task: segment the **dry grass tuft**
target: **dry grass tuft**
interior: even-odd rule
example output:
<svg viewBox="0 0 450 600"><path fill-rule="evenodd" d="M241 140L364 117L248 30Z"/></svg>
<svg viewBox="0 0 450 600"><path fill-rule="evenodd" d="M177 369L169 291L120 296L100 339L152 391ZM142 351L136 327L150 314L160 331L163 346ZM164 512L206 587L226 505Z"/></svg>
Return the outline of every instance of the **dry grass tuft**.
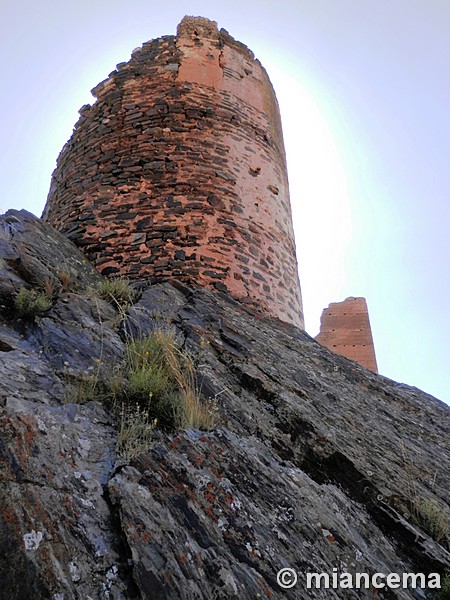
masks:
<svg viewBox="0 0 450 600"><path fill-rule="evenodd" d="M66 401L82 403L93 400L101 401L111 407L117 421L119 432L117 450L127 461L147 449L151 444L153 428L157 427L166 431L189 428L210 429L215 425L215 401L203 401L196 386L195 368L191 355L181 348L174 331L155 331L153 335L135 339L131 338L126 347L126 356L124 364L111 369L111 375L107 380L99 371L83 377L78 386L73 386Z"/></svg>
<svg viewBox="0 0 450 600"><path fill-rule="evenodd" d="M209 405L201 401L196 385L194 364L191 356L186 351L181 349L173 332L169 331L159 331L150 336L131 341L128 346L127 361L128 385L126 393L130 400L148 407L157 419L160 426L166 429L191 428L208 429L214 425L214 414Z"/></svg>
<svg viewBox="0 0 450 600"><path fill-rule="evenodd" d="M109 302L118 309L122 309L131 304L136 300L136 292L132 286L131 282L126 278L120 277L103 280L96 291L101 298Z"/></svg>
<svg viewBox="0 0 450 600"><path fill-rule="evenodd" d="M118 421L118 432L117 451L125 460L129 461L145 451L150 447L153 437L153 430L157 423L156 419L151 420L150 413L139 405L127 405L122 403L117 413Z"/></svg>
<svg viewBox="0 0 450 600"><path fill-rule="evenodd" d="M431 536L435 540L439 543L448 545L450 549L450 523L447 515L442 507L433 499L422 499L417 504L418 521Z"/></svg>

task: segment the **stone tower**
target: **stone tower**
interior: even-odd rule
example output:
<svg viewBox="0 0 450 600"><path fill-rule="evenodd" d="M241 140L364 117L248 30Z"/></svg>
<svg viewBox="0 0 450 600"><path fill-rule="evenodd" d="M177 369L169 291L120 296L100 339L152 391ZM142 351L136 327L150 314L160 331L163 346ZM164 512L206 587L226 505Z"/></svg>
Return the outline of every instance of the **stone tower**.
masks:
<svg viewBox="0 0 450 600"><path fill-rule="evenodd" d="M267 74L248 48L217 27L216 23L203 18L185 17L179 25L176 36L166 36L149 42L134 51L129 62L117 65L117 69L93 90L97 102L82 108L72 136L58 158L43 218L72 239L104 275L119 274L129 277L158 281L176 278L182 281L220 290L269 314L303 328L302 301L298 277L284 147L278 104Z"/></svg>
<svg viewBox="0 0 450 600"><path fill-rule="evenodd" d="M315 339L320 343L336 353L355 361L378 374L377 364L367 305L365 298L350 297L342 302L332 303L322 312L320 333Z"/></svg>

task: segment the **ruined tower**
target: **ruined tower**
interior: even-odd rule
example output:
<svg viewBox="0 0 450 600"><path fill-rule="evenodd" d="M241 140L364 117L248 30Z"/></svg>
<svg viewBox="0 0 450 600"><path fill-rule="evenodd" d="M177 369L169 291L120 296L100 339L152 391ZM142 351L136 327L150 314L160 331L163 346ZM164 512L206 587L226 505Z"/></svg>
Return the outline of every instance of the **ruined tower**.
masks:
<svg viewBox="0 0 450 600"><path fill-rule="evenodd" d="M43 218L72 239L104 275L117 274L154 281L174 279L220 290L269 314L304 328L302 302L298 277L284 147L278 104L267 74L248 48L217 27L216 23L203 18L184 17L175 36L166 36L149 42L134 51L129 62L117 65L117 69L93 90L97 102L82 108L72 136L59 156Z"/></svg>
<svg viewBox="0 0 450 600"><path fill-rule="evenodd" d="M350 297L342 302L332 303L322 312L320 332L316 339L320 343L336 353L355 361L376 373L378 372L377 364L367 305L365 298L359 297Z"/></svg>

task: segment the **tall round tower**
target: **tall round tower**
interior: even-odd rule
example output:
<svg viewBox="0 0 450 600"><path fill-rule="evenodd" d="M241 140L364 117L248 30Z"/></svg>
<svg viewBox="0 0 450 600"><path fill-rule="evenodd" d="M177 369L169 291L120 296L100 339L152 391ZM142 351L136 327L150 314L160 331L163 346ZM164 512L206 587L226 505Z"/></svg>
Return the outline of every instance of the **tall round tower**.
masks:
<svg viewBox="0 0 450 600"><path fill-rule="evenodd" d="M179 25L176 36L166 36L149 42L134 51L130 62L117 65L117 69L93 90L97 102L82 108L72 136L58 158L43 218L72 239L103 274L118 274L157 281L173 278L226 292L235 298L254 305L262 311L303 328L302 301L298 277L284 147L278 104L267 74L248 48L235 40L224 30L218 30L216 23L203 18L185 17Z"/></svg>

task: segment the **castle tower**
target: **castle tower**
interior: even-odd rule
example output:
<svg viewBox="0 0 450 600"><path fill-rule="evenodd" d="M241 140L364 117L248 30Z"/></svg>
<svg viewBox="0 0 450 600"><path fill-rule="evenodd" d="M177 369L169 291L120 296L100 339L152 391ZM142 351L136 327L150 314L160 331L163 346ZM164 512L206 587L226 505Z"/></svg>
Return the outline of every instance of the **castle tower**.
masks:
<svg viewBox="0 0 450 600"><path fill-rule="evenodd" d="M203 18L185 17L178 27L177 36L166 36L149 42L134 51L129 62L117 65L117 69L93 90L97 102L82 108L72 136L58 158L43 218L72 239L104 275L116 274L153 281L175 279L223 291L242 301L256 306L263 312L304 328L302 302L298 277L284 147L278 104L267 74L248 48L217 27L216 23Z"/></svg>
<svg viewBox="0 0 450 600"><path fill-rule="evenodd" d="M315 339L322 345L339 354L357 362L378 374L377 364L367 305L365 298L350 297L342 302L332 303L322 312L320 332Z"/></svg>

